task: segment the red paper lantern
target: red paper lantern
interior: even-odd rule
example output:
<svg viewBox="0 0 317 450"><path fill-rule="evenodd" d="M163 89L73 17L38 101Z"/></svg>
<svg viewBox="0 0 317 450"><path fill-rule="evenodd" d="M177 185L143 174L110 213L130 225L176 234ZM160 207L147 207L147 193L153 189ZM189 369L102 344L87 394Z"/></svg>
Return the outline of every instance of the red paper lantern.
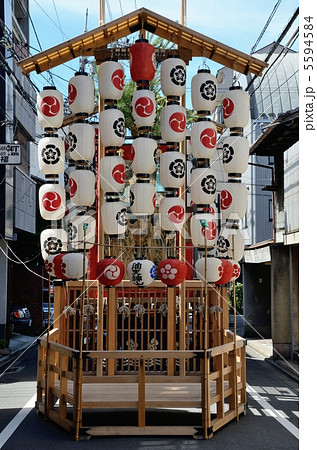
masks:
<svg viewBox="0 0 317 450"><path fill-rule="evenodd" d="M159 263L158 269L158 273L160 280L168 286L176 286L183 282L186 276L187 272L187 268L186 263L178 259L174 258L170 258L164 260Z"/></svg>
<svg viewBox="0 0 317 450"><path fill-rule="evenodd" d="M98 262L96 268L97 279L101 282L100 283L106 286L114 286L119 284L122 280L125 272L125 268L123 263L120 259L110 257L106 257Z"/></svg>
<svg viewBox="0 0 317 450"><path fill-rule="evenodd" d="M217 281L216 280L215 284L220 285L224 285L230 282L233 276L233 266L231 260L225 259L221 259L222 263L223 271L222 277Z"/></svg>
<svg viewBox="0 0 317 450"><path fill-rule="evenodd" d="M129 51L130 69L131 77L135 82L150 81L154 78L155 72L155 48L145 39L139 39L130 47Z"/></svg>

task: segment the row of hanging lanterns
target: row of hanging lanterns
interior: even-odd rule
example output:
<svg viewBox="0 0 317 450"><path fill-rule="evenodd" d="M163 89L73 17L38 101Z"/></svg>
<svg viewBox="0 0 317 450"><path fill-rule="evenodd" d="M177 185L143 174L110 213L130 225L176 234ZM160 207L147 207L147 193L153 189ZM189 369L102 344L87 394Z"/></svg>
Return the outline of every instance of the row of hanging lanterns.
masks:
<svg viewBox="0 0 317 450"><path fill-rule="evenodd" d="M217 180L211 164L216 152L217 128L208 116L216 107L217 81L208 69L200 69L192 81L192 103L199 117L191 130L191 147L196 164L190 176L191 198L198 212L191 217L191 231L194 247L218 248L217 255L209 256L207 270L202 268L203 258L198 259L196 266L197 275L207 273L209 282L225 283L227 273L231 273L231 280L238 272L239 261L242 257L244 244L242 233L236 226L237 220L244 216L246 204L246 189L239 179L247 166L248 145L242 134L248 112L247 104L239 89L233 89L223 99L223 112L225 123L230 129L230 135L223 143L223 163L229 177L228 183L220 196L221 211L228 225L217 240L217 225L214 202L217 194ZM68 188L71 201L80 210L69 219L68 229L77 232L78 240L74 241L59 227L54 248L66 256L65 239L73 244L73 249L81 250L87 227L94 232L95 228L94 218L85 210L95 203L95 175L90 169L90 161L94 158L95 142L95 129L85 120L94 108L93 81L80 71L71 79L69 85L69 103L72 113L79 118L69 128L67 156L68 164ZM109 60L101 64L99 70L99 91L104 103L104 109L100 114L99 134L104 153L99 166L102 189L105 195L105 200L101 208L102 224L105 233L111 235L125 234L127 225L127 206L120 199L120 194L125 185L125 161L120 155L120 149L125 139L125 126L123 113L116 106L123 93L124 81L124 67L117 61ZM160 180L166 191L166 196L161 200L159 210L163 232L180 231L185 221L185 202L179 196L179 190L185 183L186 158L179 150L180 143L186 138L186 110L180 104L180 97L185 94L186 78L186 64L176 55L161 62L161 87L168 100L161 113L161 135L168 149L160 157ZM155 157L157 149L156 141L149 136L156 119L156 106L155 93L148 88L155 73L155 48L142 38L130 47L130 73L137 86L131 100L131 112L139 135L133 142L134 159L131 166L137 181L130 189L131 212L137 216L152 215L155 207L155 187L150 181L150 175L156 170ZM62 106L62 99L43 101L44 96L41 92L38 118L46 134L39 148L39 154L46 156L48 163L46 177L55 180L64 171L65 153L64 143L56 134L56 129L62 125L63 117L57 107L58 101ZM42 216L48 220L60 220L65 214L65 189L54 181L43 186L40 208ZM139 258L129 264L127 268L128 277L138 286L147 286L154 280L156 269L153 262ZM173 286L179 284L186 276L186 265L177 259L169 258L159 263L158 276L165 284ZM99 261L98 277L103 284L111 286L120 282L124 275L124 268L116 259ZM54 273L60 273L57 264L53 259L49 263L53 265ZM41 243L47 245L49 237L47 232L41 238ZM55 118L48 122L46 116ZM231 270L226 258L230 258Z"/></svg>

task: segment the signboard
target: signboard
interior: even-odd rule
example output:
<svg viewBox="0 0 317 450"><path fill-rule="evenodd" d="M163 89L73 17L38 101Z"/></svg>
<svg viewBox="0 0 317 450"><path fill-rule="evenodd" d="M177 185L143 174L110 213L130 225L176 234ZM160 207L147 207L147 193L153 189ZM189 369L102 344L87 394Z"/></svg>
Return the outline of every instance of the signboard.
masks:
<svg viewBox="0 0 317 450"><path fill-rule="evenodd" d="M0 144L0 164L20 165L22 161L21 146L18 144Z"/></svg>

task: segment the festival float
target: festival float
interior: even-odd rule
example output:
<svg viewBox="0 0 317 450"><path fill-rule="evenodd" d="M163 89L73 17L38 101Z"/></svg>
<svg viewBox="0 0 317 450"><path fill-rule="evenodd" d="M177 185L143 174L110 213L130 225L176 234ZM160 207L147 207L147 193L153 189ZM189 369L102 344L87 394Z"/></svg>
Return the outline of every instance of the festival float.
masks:
<svg viewBox="0 0 317 450"><path fill-rule="evenodd" d="M191 99L197 118L190 128L190 156L188 150L185 96L187 67L192 57L208 58L242 73L261 75L265 63L148 10L142 8L20 62L23 73L42 72L76 57L94 55L98 69L99 102L95 104L95 83L82 69L69 80L68 97L71 116L63 117L63 96L53 87L44 87L37 97L38 120L44 132L38 146L39 163L46 180L39 192L40 215L48 224L40 237L44 265L54 289L54 323L38 341L37 411L71 433L76 440L101 435L192 435L196 438L210 439L215 431L246 412L246 364L245 341L229 329L229 308L227 286L239 277L244 244L241 222L246 210L247 190L240 178L247 168L249 151L244 129L248 122L249 106L248 94L235 84L222 97L223 124L216 122L212 116L219 106L218 81L205 64L191 80ZM119 108L126 78L130 75L135 84L130 106L136 132L131 141L129 162L125 157L124 147L127 136L124 113ZM157 120L156 96L150 85L156 73L156 61L160 62L161 90L166 99L160 115L160 139L154 138L152 130ZM217 143L226 128L226 138L222 140L222 166L229 179L219 189L214 164ZM145 38L147 31L174 43L173 50L156 48ZM123 49L114 45L117 40L132 33L139 33L134 43ZM177 411L177 423L165 420L167 408ZM156 191L155 173L160 175L161 192ZM98 125L90 123L88 118L97 113ZM115 412L130 411L123 421ZM64 141L57 132L63 127L67 135ZM129 75L120 61L129 60ZM153 420L152 411L157 413L158 420ZM197 413L187 417L193 407Z"/></svg>

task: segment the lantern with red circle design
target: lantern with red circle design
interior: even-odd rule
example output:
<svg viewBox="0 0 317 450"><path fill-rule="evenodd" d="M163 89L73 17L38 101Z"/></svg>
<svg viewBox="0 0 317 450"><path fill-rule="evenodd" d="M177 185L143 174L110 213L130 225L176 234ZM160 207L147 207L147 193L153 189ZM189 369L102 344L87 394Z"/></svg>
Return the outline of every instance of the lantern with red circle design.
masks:
<svg viewBox="0 0 317 450"><path fill-rule="evenodd" d="M70 198L73 204L77 206L90 206L94 204L95 200L95 181L96 181L94 173L89 169L77 169L73 171L70 175L69 180L69 190Z"/></svg>
<svg viewBox="0 0 317 450"><path fill-rule="evenodd" d="M143 84L148 85L148 82L154 78L156 68L155 67L155 49L146 39L142 38L135 42L129 49L129 58L131 78L138 84Z"/></svg>
<svg viewBox="0 0 317 450"><path fill-rule="evenodd" d="M123 279L125 271L125 267L122 261L117 258L109 257L105 257L107 258L102 259L97 263L96 270L97 278L100 283L108 287L115 286L119 284Z"/></svg>
<svg viewBox="0 0 317 450"><path fill-rule="evenodd" d="M93 159L95 151L95 130L92 124L81 122L70 125L67 139L68 143L67 159L75 161L90 161Z"/></svg>
<svg viewBox="0 0 317 450"><path fill-rule="evenodd" d="M92 248L95 242L96 226L96 220L93 216L86 214L80 215L75 215L69 218L67 222L68 241L71 249L82 250L85 248L88 249Z"/></svg>
<svg viewBox="0 0 317 450"><path fill-rule="evenodd" d="M162 140L168 143L182 142L186 137L186 111L184 107L179 105L177 102L170 102L167 106L163 107L161 111L161 116L160 123Z"/></svg>
<svg viewBox="0 0 317 450"><path fill-rule="evenodd" d="M186 165L186 159L184 154L178 151L172 150L170 151L166 151L160 155L160 181L162 185L166 188L179 188L183 185L185 181Z"/></svg>
<svg viewBox="0 0 317 450"><path fill-rule="evenodd" d="M231 86L228 92L224 95L222 103L223 111L223 117L225 126L231 129L237 129L241 132L241 128L246 127L248 123L249 119L249 94L243 90L241 86Z"/></svg>
<svg viewBox="0 0 317 450"><path fill-rule="evenodd" d="M207 167L198 167L192 170L190 178L191 196L191 200L196 204L210 204L215 200L217 183L216 182L216 175L214 171L210 167L206 166Z"/></svg>
<svg viewBox="0 0 317 450"><path fill-rule="evenodd" d="M120 100L123 94L124 82L124 70L123 65L116 61L111 60L103 62L99 67L98 74L99 87L99 91L101 98L107 102L116 101Z"/></svg>
<svg viewBox="0 0 317 450"><path fill-rule="evenodd" d="M223 162L223 166L224 170L228 173L230 177L239 177L246 171L248 167L249 151L249 146L247 138L239 135L231 135L226 138L223 142L222 156Z"/></svg>
<svg viewBox="0 0 317 450"><path fill-rule="evenodd" d="M207 281L209 283L216 283L222 277L223 273L223 269L222 260L211 256L207 256L206 258L201 258L196 261L195 265L195 269L197 277L203 282Z"/></svg>
<svg viewBox="0 0 317 450"><path fill-rule="evenodd" d="M185 221L185 204L184 200L178 197L163 197L160 203L159 209L160 225L163 231L177 231L181 230Z"/></svg>
<svg viewBox="0 0 317 450"><path fill-rule="evenodd" d="M125 177L126 173L125 162L123 158L119 156L115 155L109 155L102 158L100 162L100 179L101 187L104 192L119 192L123 190L125 186Z"/></svg>
<svg viewBox="0 0 317 450"><path fill-rule="evenodd" d="M209 115L214 110L216 106L217 90L217 82L216 78L212 75L210 69L206 68L207 69L199 69L196 75L192 78L191 83L191 94L192 104L193 108L197 111L199 115Z"/></svg>
<svg viewBox="0 0 317 450"><path fill-rule="evenodd" d="M194 247L203 247L205 246L210 247L214 247L216 243L217 231L217 224L216 217L215 213L197 213L192 216L190 220L191 234L192 241Z"/></svg>
<svg viewBox="0 0 317 450"><path fill-rule="evenodd" d="M158 274L161 281L168 286L176 286L183 282L186 276L187 272L187 268L186 263L176 258L169 258L163 260L159 263L158 270Z"/></svg>
<svg viewBox="0 0 317 450"><path fill-rule="evenodd" d="M161 86L163 94L167 97L179 97L185 94L186 88L186 63L181 59L177 57L169 57L161 63Z"/></svg>
<svg viewBox="0 0 317 450"><path fill-rule="evenodd" d="M59 253L67 250L67 234L65 230L60 228L50 228L42 231L40 235L41 254L44 260L46 259L49 254L54 256Z"/></svg>
<svg viewBox="0 0 317 450"><path fill-rule="evenodd" d="M54 136L50 136L40 139L38 146L38 157L39 167L42 173L49 176L54 175L58 175L62 173L64 169L65 155L64 141L55 134Z"/></svg>
<svg viewBox="0 0 317 450"><path fill-rule="evenodd" d="M63 122L63 96L55 87L45 86L42 91L37 94L37 115L39 123L44 130L45 131L49 131L57 129L61 127Z"/></svg>
<svg viewBox="0 0 317 450"><path fill-rule="evenodd" d="M246 212L248 195L248 191L246 186L240 182L227 182L224 189L221 190L220 199L220 207L223 220L229 220L234 221L239 220L243 218Z"/></svg>
<svg viewBox="0 0 317 450"><path fill-rule="evenodd" d="M108 107L100 113L99 121L99 125L101 144L105 147L114 147L118 148L123 145L125 138L125 121L123 113L118 109L114 107Z"/></svg>
<svg viewBox="0 0 317 450"><path fill-rule="evenodd" d="M214 282L218 285L224 285L230 282L232 278L233 274L233 268L232 261L228 259L221 259L222 262L223 272L222 276L218 281Z"/></svg>
<svg viewBox="0 0 317 450"><path fill-rule="evenodd" d="M142 216L153 215L155 208L155 200L156 196L155 187L149 180L138 179L135 184L131 185L130 192L130 202L131 212L137 216Z"/></svg>
<svg viewBox="0 0 317 450"><path fill-rule="evenodd" d="M135 174L150 174L154 172L156 168L155 157L155 153L157 148L157 144L155 140L147 137L140 136L134 140L132 145L133 149L133 160L131 166L132 169Z"/></svg>
<svg viewBox="0 0 317 450"><path fill-rule="evenodd" d="M91 114L94 109L95 91L93 79L89 77L86 72L76 72L74 77L69 80L68 87L68 95L69 105L70 109L73 114L83 116L87 116Z"/></svg>
<svg viewBox="0 0 317 450"><path fill-rule="evenodd" d="M156 269L155 265L152 261L144 259L137 259L130 262L127 267L127 273L128 277L136 286L141 287L145 287L149 285L154 281L156 274Z"/></svg>
<svg viewBox="0 0 317 450"><path fill-rule="evenodd" d="M40 187L39 192L39 205L41 217L46 220L57 220L61 219L64 215L65 211L65 190L61 185L52 183L46 183Z"/></svg>
<svg viewBox="0 0 317 450"><path fill-rule="evenodd" d="M126 230L128 222L127 211L127 205L116 197L108 200L102 204L101 209L102 226L105 233L111 236L116 236L124 234Z"/></svg>
<svg viewBox="0 0 317 450"><path fill-rule="evenodd" d="M191 152L194 158L213 159L216 153L217 134L217 130L216 126L210 119L206 118L200 118L192 125L191 132Z"/></svg>
<svg viewBox="0 0 317 450"><path fill-rule="evenodd" d="M46 257L44 259L44 267L46 271L51 277L55 277L54 260L56 254L51 254L53 255L46 255Z"/></svg>
<svg viewBox="0 0 317 450"><path fill-rule="evenodd" d="M139 131L150 131L153 126L155 122L156 116L156 103L155 94L152 90L142 89L134 92L132 96L131 103L131 111L135 126L137 127Z"/></svg>

